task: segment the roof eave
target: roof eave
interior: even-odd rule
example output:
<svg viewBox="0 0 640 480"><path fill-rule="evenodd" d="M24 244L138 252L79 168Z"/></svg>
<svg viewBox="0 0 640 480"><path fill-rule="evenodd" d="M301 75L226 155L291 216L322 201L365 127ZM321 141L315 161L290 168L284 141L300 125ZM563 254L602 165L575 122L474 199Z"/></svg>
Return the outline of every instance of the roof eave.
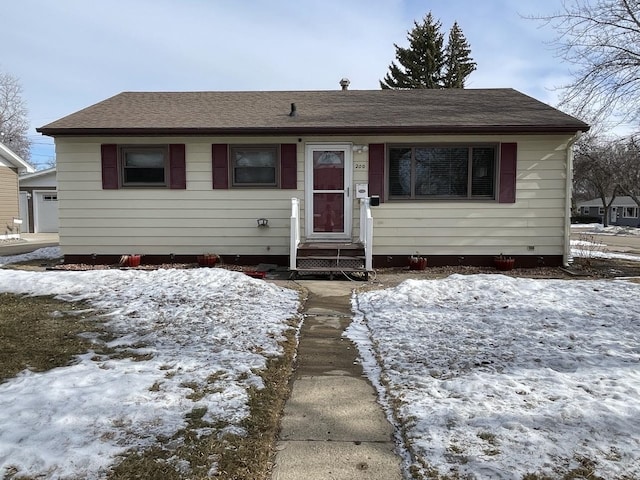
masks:
<svg viewBox="0 0 640 480"><path fill-rule="evenodd" d="M24 173L31 173L35 172L35 168L31 164L24 160L14 152L10 148L4 144L0 142L0 155L7 160L10 164L14 165L17 169L19 174Z"/></svg>
<svg viewBox="0 0 640 480"><path fill-rule="evenodd" d="M268 136L277 135L299 135L374 134L390 134L401 135L424 134L525 134L574 133L578 131L586 132L590 127L585 124L565 125L502 125L468 126L463 125L453 126L342 126L320 127L301 126L271 127L253 127L241 128L237 127L211 128L202 127L184 128L87 128L43 127L35 129L40 133L51 137L66 136L169 136L182 135L186 136L203 135L264 135Z"/></svg>

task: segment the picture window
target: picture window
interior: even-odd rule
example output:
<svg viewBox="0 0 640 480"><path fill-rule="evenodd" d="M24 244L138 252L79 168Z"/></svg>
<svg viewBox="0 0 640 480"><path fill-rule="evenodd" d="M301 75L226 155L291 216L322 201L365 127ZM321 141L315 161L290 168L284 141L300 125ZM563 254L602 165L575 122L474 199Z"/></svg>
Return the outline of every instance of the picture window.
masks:
<svg viewBox="0 0 640 480"><path fill-rule="evenodd" d="M496 199L497 149L496 145L463 145L447 146L418 145L414 146L393 146L389 148L389 199Z"/></svg>

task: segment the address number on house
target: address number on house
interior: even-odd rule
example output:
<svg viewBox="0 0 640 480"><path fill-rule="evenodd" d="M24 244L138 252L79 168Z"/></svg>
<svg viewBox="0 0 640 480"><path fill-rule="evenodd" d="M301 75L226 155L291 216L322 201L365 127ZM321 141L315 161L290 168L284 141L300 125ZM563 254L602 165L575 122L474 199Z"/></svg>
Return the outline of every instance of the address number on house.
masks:
<svg viewBox="0 0 640 480"><path fill-rule="evenodd" d="M367 168L367 164L364 162L356 162L354 165L354 169L365 169Z"/></svg>

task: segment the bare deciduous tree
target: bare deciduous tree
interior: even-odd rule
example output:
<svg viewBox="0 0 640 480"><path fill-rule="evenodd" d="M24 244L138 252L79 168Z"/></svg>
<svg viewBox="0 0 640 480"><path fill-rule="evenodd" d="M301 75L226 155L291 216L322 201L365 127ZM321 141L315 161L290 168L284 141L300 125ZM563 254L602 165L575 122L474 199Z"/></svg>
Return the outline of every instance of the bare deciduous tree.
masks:
<svg viewBox="0 0 640 480"><path fill-rule="evenodd" d="M621 166L619 157L613 154L613 145L599 142L597 138L589 137L577 144L574 156L573 185L574 194L600 198L604 210L603 225L608 226L610 209L612 204L619 192Z"/></svg>
<svg viewBox="0 0 640 480"><path fill-rule="evenodd" d="M7 73L0 72L0 141L6 145L23 159L28 161L30 158L30 142L27 135L29 127L26 104L22 97L22 88L18 79Z"/></svg>
<svg viewBox="0 0 640 480"><path fill-rule="evenodd" d="M554 14L528 17L544 22L554 28L558 34L554 42L561 57L574 66L572 83L564 87L560 105L570 110L578 116L592 122L605 119L636 122L640 121L640 1L634 0L561 0L561 9Z"/></svg>
<svg viewBox="0 0 640 480"><path fill-rule="evenodd" d="M636 140L632 138L627 141L619 143L614 150L614 155L616 156L621 167L621 171L619 177L619 189L621 193L628 196L640 207L640 146Z"/></svg>

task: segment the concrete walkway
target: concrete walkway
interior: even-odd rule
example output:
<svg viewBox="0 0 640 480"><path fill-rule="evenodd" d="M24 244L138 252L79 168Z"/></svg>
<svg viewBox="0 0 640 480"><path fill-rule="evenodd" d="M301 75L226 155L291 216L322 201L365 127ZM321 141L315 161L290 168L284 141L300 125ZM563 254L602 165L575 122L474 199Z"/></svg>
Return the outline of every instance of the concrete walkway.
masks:
<svg viewBox="0 0 640 480"><path fill-rule="evenodd" d="M394 454L393 430L376 400L376 392L364 375L357 359L357 348L341 334L351 321L350 296L353 282L319 281L298 281L310 294L305 306L305 320L301 333L296 370L294 374L291 396L286 405L277 450L273 480L398 480L402 479L400 458Z"/></svg>

